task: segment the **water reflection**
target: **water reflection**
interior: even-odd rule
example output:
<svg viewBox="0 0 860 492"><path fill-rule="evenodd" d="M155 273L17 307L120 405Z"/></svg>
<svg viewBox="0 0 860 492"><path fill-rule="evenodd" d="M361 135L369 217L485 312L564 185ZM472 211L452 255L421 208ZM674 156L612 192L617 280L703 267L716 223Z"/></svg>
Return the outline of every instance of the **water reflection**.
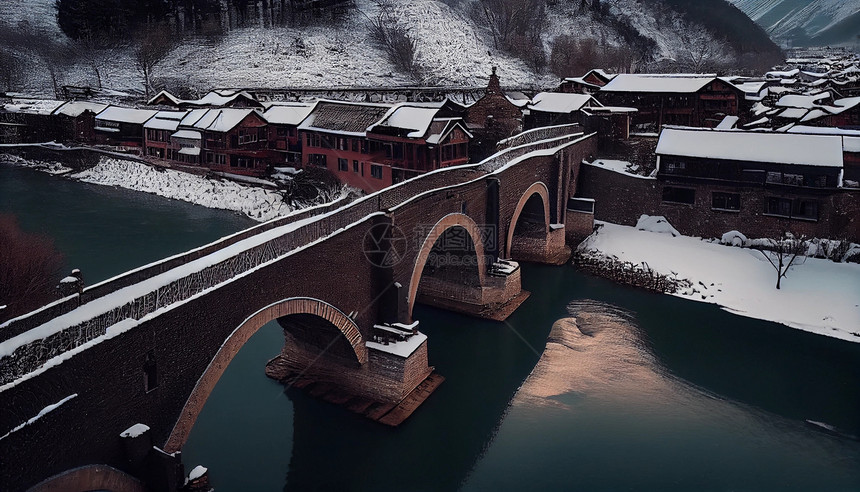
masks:
<svg viewBox="0 0 860 492"><path fill-rule="evenodd" d="M677 377L654 352L654 341L646 338L650 333L639 327L632 312L604 302L587 300L568 304L569 315L554 324L542 357L516 395L492 445L470 476L465 490L567 489L573 487L589 490L813 490L854 490L860 486L860 445L854 440L821 433L802 421L776 415L742 402L727 400Z"/></svg>

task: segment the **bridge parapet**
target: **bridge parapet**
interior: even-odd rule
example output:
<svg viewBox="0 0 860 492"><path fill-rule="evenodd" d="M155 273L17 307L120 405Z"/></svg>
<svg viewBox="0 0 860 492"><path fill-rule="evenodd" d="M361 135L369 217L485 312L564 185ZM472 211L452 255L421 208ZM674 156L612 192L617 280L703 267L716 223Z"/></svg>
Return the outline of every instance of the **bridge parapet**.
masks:
<svg viewBox="0 0 860 492"><path fill-rule="evenodd" d="M518 134L498 142L496 151L500 151L523 145L574 134L580 134L583 132L582 127L578 124L569 124L535 128Z"/></svg>

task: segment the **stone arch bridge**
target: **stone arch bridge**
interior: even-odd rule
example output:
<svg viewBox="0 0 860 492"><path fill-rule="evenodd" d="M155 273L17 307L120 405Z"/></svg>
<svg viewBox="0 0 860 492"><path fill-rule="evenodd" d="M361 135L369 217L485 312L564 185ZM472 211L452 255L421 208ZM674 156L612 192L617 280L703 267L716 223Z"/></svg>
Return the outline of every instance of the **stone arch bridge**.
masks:
<svg viewBox="0 0 860 492"><path fill-rule="evenodd" d="M478 316L503 319L524 300L517 260L559 264L570 255L564 235L590 234L592 216L567 210L568 199L574 195L579 163L595 151L595 139L571 125L536 129L503 142L501 151L481 163L434 171L347 204L335 203L305 210L262 224L202 247L126 273L59 300L39 310L0 325L0 490L175 489L182 484L179 452L207 398L234 355L263 324L277 319L284 328L286 342L280 366L376 401L397 403L430 375L427 342L412 314L414 303L422 302Z"/></svg>

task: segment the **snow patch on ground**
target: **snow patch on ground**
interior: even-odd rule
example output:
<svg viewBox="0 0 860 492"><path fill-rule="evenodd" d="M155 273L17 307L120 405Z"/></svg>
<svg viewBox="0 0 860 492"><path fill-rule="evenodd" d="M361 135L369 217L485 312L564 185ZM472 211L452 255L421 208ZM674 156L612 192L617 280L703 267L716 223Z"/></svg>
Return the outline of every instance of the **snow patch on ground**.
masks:
<svg viewBox="0 0 860 492"><path fill-rule="evenodd" d="M608 223L601 223L601 228L580 246L580 251L593 252L635 263L645 263L657 273L691 281L691 287L672 295L698 301L716 304L728 311L750 317L781 323L790 327L854 342L860 342L860 265L839 263L817 258L806 258L804 262L791 267L779 291L775 288L776 272L760 251L726 246L689 237L657 233ZM740 237L730 234L732 242Z"/></svg>
<svg viewBox="0 0 860 492"><path fill-rule="evenodd" d="M73 178L90 183L114 186L150 193L169 198L177 199L212 208L231 210L240 212L257 221L267 221L287 214L294 209L284 201L282 195L275 191L252 187L225 180L217 180L172 170L158 170L142 163L104 157L95 167L72 175Z"/></svg>

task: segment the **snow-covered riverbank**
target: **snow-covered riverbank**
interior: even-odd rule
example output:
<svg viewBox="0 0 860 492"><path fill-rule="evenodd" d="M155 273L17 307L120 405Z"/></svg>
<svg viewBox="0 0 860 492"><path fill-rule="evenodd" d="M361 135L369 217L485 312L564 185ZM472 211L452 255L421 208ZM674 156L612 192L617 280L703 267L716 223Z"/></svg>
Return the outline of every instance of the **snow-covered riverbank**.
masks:
<svg viewBox="0 0 860 492"><path fill-rule="evenodd" d="M687 299L716 304L727 310L741 315L780 323L802 330L860 343L860 265L851 263L835 263L826 259L809 258L791 267L779 290L775 289L776 271L759 250L721 245L695 238L656 232L602 222L600 229L580 246L581 252L603 255L635 263L645 262L654 272L691 281L691 287L673 294Z"/></svg>
<svg viewBox="0 0 860 492"><path fill-rule="evenodd" d="M30 167L54 174L67 174L70 178L89 183L119 187L154 194L168 198L180 200L208 207L235 211L261 222L285 215L296 209L314 204L290 204L285 201L280 193L274 190L251 186L224 179L214 179L173 170L157 169L139 162L109 157L102 157L99 163L92 168L76 173L58 163L51 163L31 161L12 155L3 155L1 162Z"/></svg>

